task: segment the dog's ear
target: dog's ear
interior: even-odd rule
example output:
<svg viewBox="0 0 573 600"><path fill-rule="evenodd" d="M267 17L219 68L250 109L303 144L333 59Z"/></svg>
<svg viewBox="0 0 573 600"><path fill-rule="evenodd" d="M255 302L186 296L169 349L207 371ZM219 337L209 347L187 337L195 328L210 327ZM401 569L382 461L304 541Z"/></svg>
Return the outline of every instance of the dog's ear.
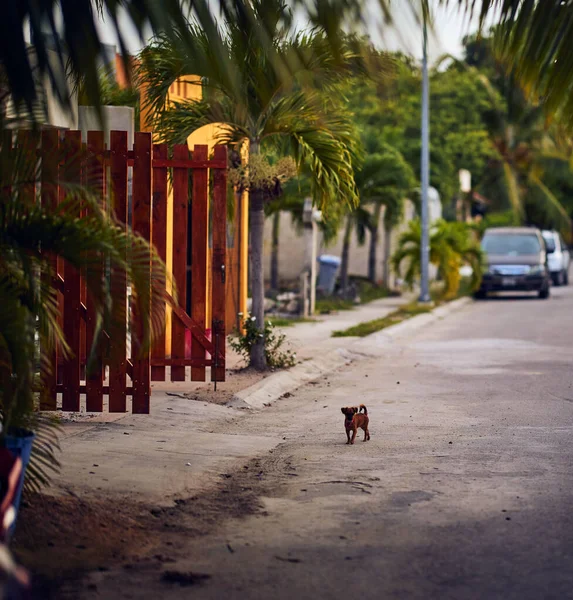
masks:
<svg viewBox="0 0 573 600"><path fill-rule="evenodd" d="M356 413L360 410L356 407L353 407L352 409L354 414L355 413Z"/></svg>
<svg viewBox="0 0 573 600"><path fill-rule="evenodd" d="M341 410L342 413L345 414L346 414L346 407L342 407Z"/></svg>

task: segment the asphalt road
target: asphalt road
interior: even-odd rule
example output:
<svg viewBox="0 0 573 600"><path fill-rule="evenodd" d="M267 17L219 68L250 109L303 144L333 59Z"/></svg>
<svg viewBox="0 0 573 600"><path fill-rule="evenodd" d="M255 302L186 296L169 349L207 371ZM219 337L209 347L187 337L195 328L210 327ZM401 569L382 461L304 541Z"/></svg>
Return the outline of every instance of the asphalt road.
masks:
<svg viewBox="0 0 573 600"><path fill-rule="evenodd" d="M211 575L203 584L185 588L161 584L156 576L138 574L124 580L118 597L270 600L362 598L373 599L510 599L573 598L573 302L573 287L552 289L552 299L506 298L477 302L381 350L375 359L361 361L243 422L239 434L283 434L283 443L256 463L265 512L239 519L224 519L212 534L183 542L184 551L174 568ZM371 417L371 441L347 447L341 405L366 403ZM111 597L102 583L96 597ZM240 485L241 473L233 475Z"/></svg>

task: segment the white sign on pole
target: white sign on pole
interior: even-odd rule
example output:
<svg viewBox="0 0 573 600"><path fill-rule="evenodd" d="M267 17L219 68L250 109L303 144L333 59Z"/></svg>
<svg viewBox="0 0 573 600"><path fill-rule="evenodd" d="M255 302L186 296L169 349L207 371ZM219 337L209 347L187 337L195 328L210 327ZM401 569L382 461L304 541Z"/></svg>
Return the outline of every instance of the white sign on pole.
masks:
<svg viewBox="0 0 573 600"><path fill-rule="evenodd" d="M471 190L471 172L465 169L460 169L459 174L460 190L465 193L469 193Z"/></svg>

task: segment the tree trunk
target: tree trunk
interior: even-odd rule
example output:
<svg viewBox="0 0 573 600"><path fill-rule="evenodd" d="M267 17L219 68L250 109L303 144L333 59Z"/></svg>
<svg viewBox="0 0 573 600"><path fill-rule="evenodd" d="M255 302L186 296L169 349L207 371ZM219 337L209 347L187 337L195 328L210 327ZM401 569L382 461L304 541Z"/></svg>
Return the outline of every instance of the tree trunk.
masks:
<svg viewBox="0 0 573 600"><path fill-rule="evenodd" d="M384 238L383 261L383 285L387 288L385 289L390 289L390 264L391 244L391 240L392 228L384 224Z"/></svg>
<svg viewBox="0 0 573 600"><path fill-rule="evenodd" d="M250 235L251 239L251 281L252 301L251 318L255 317L256 326L264 333L264 273L263 256L264 222L265 221L263 192L259 190L250 190L249 196ZM264 337L260 337L258 341L251 347L250 365L258 370L266 370L265 343ZM252 156L259 153L259 142L250 140L250 155Z"/></svg>
<svg viewBox="0 0 573 600"><path fill-rule="evenodd" d="M376 204L373 216L373 223L370 229L370 241L368 259L368 279L374 284L376 284L377 247L379 239L379 227L382 204Z"/></svg>
<svg viewBox="0 0 573 600"><path fill-rule="evenodd" d="M261 191L251 191L249 195L251 248L251 281L252 301L251 318L255 317L257 327L262 331L264 330L264 277L263 254L264 221L265 219L264 210L263 195ZM266 366L264 337L262 337L251 347L250 365L258 370L264 370Z"/></svg>
<svg viewBox="0 0 573 600"><path fill-rule="evenodd" d="M353 220L351 214L347 218L346 226L344 234L341 261L340 279L341 283L341 290L343 294L347 291L348 285L349 252Z"/></svg>
<svg viewBox="0 0 573 600"><path fill-rule="evenodd" d="M270 267L271 289L276 292L279 288L279 267L278 263L279 241L279 236L280 220L281 214L279 210L273 215L272 236L271 263Z"/></svg>

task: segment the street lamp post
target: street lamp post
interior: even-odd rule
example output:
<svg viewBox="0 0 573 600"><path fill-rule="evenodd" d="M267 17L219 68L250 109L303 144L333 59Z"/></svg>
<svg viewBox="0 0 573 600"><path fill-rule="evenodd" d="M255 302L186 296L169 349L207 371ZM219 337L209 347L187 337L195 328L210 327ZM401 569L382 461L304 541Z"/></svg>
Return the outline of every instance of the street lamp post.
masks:
<svg viewBox="0 0 573 600"><path fill-rule="evenodd" d="M422 111L421 134L422 139L421 158L421 287L419 301L426 303L430 301L429 288L429 225L428 202L429 174L429 86L428 71L427 48L427 18L424 14L423 31L422 87Z"/></svg>

